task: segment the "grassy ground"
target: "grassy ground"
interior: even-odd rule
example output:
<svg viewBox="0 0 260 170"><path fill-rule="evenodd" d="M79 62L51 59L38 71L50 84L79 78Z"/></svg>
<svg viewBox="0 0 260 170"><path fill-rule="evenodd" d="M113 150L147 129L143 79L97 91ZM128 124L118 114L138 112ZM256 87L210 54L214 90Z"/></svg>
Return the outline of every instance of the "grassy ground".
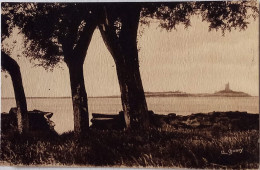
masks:
<svg viewBox="0 0 260 170"><path fill-rule="evenodd" d="M85 137L79 138L74 137L72 132L59 135L52 135L37 137L20 136L16 135L2 136L1 141L1 160L3 164L22 165L64 165L68 166L72 165L77 166L81 165L88 166L120 166L143 167L174 167L197 168L230 168L235 169L254 168L258 168L259 154L258 138L259 134L259 130L241 131L234 131L236 132L215 130L209 131L205 130L175 129L167 127L163 129L153 129L146 131L111 131L91 130Z"/></svg>

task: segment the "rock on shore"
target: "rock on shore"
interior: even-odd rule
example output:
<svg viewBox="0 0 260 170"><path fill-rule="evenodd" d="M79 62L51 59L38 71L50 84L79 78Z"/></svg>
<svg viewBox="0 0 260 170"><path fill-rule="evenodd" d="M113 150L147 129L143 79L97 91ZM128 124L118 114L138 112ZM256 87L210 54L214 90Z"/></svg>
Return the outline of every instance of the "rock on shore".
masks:
<svg viewBox="0 0 260 170"><path fill-rule="evenodd" d="M204 113L198 113L185 116L177 115L175 113L171 113L167 115L162 115L156 114L152 111L149 111L151 121L152 125L158 128L162 128L168 126L178 129L180 128L193 129L197 129L220 130L232 130L236 131L243 130L259 129L259 114L252 114L245 112L232 111L226 112L211 112L206 114ZM93 114L93 119L91 120L92 124L91 128L100 129L121 129L125 128L124 118L123 116L123 112L119 112L121 114L117 115Z"/></svg>
<svg viewBox="0 0 260 170"><path fill-rule="evenodd" d="M38 110L34 110L32 111L28 111L29 121L29 131L33 133L40 133L38 134L47 133L55 133L54 126L55 126L54 122L49 119L53 116L53 113L49 112L45 112ZM10 113L1 113L1 132L4 133L13 132L17 131L17 108L11 108L9 112Z"/></svg>
<svg viewBox="0 0 260 170"><path fill-rule="evenodd" d="M237 112L228 111L230 112L211 112L207 114L203 113L198 113L185 116L183 116L177 115L173 113L166 115L161 115L153 114L152 119L152 123L158 127L161 127L167 125L174 126L172 127L176 128L203 129L204 128L211 129L228 130L232 130L236 131L241 130L249 130L254 129L258 130L259 128L259 114L252 114L245 112L241 112L235 111Z"/></svg>

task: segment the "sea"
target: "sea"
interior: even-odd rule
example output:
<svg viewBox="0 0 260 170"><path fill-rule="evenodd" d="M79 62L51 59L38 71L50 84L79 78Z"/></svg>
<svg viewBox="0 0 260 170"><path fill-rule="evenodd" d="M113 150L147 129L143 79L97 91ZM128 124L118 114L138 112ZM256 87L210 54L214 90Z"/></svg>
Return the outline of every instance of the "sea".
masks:
<svg viewBox="0 0 260 170"><path fill-rule="evenodd" d="M147 97L146 99L147 101L148 109L153 111L158 114L164 114L175 113L178 115L188 115L194 113L206 113L216 111L245 111L249 113L259 114L259 97ZM60 134L64 132L71 131L73 130L73 117L72 98L27 98L28 111L35 109L44 111L53 112L54 114L51 119L55 124L55 130ZM122 110L121 100L120 98L98 97L89 97L88 100L89 114L90 112L90 120L92 117L92 113L117 114ZM9 112L10 108L15 106L15 98L1 98L1 112Z"/></svg>

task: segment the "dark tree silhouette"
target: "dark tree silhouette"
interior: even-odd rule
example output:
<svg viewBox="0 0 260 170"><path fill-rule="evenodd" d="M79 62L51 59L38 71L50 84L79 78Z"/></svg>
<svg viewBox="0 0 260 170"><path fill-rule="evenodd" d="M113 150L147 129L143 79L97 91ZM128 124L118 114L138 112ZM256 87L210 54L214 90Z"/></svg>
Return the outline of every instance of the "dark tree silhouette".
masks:
<svg viewBox="0 0 260 170"><path fill-rule="evenodd" d="M104 6L104 22L98 26L107 47L114 59L116 66L117 73L118 79L120 86L122 105L123 107L126 126L136 129L141 128L147 128L149 125L149 119L148 110L143 87L140 74L139 67L137 44L137 33L139 22L140 13L141 7L140 5L119 4L117 5L113 4L109 4Z"/></svg>
<svg viewBox="0 0 260 170"><path fill-rule="evenodd" d="M23 85L22 78L19 65L18 65L16 61L8 55L8 51L4 50L2 46L1 53L1 66L2 70L7 71L10 75L12 80L14 91L17 109L17 124L18 132L20 133L24 133L28 132L29 128L29 123L27 107L26 99L24 90ZM2 45L4 40L9 37L10 33L10 30L12 26L8 22L8 16L2 13L1 18L1 31L2 31L1 35L1 39Z"/></svg>
<svg viewBox="0 0 260 170"><path fill-rule="evenodd" d="M77 134L81 134L85 133L89 127L89 121L87 99L87 94L85 89L83 71L83 64L92 35L98 23L97 6L90 4L78 4L70 3L66 4L50 3L45 4L41 3L5 3L1 9L9 15L10 21L14 26L18 26L20 30L25 36L25 50L24 55L33 59L39 60L38 65L47 69L51 69L60 62L63 61L67 64L70 76L72 100L73 104L74 118L74 130Z"/></svg>
<svg viewBox="0 0 260 170"><path fill-rule="evenodd" d="M176 28L175 26L179 24L184 24L186 28L190 25L190 17L193 15L202 15L202 21L210 22L209 29L220 29L223 34L227 31L238 28L244 30L247 26L249 17L257 18L258 14L257 1L240 1L238 2L224 1L219 2L182 2L160 3L123 3L103 4L103 14L104 18L102 24L99 25L99 28L106 45L115 60L117 73L120 86L122 103L127 127L138 128L142 127L146 128L149 127L149 116L145 97L140 74L139 67L137 43L137 33L139 21L143 24L149 24L152 18L160 21L159 26L169 31Z"/></svg>

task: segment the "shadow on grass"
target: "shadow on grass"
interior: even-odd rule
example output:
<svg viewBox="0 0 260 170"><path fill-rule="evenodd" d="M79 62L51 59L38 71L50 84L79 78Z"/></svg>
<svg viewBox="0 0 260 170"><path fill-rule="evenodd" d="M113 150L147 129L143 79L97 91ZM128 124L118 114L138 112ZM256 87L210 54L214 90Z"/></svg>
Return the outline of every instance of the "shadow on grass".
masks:
<svg viewBox="0 0 260 170"><path fill-rule="evenodd" d="M163 129L152 129L145 131L128 131L98 130L90 129L88 133L84 136L79 138L74 136L73 132L65 133L61 135L53 134L47 134L39 136L3 135L1 141L1 159L5 164L20 165L61 165L108 166L150 167L174 167L197 168L257 168L259 159L258 137L259 130L241 131L213 131L193 129L179 129L167 128L167 130Z"/></svg>

